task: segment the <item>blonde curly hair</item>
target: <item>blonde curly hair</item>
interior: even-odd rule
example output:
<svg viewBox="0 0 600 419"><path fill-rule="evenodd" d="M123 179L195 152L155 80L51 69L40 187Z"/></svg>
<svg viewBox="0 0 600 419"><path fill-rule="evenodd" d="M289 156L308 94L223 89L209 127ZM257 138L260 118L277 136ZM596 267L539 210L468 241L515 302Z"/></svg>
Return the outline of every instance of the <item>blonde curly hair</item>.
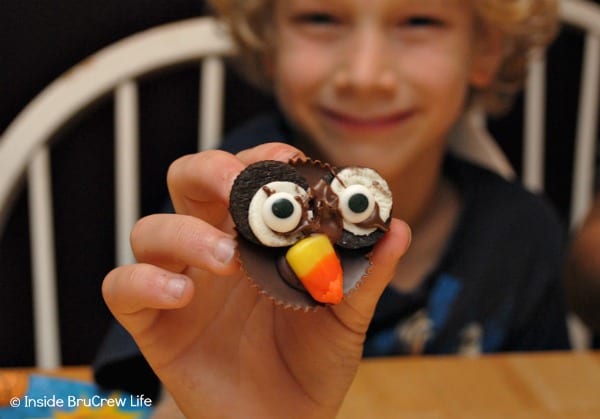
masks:
<svg viewBox="0 0 600 419"><path fill-rule="evenodd" d="M526 71L527 62L530 54L544 50L553 40L558 30L558 0L469 0L474 8L480 27L497 29L504 37L504 57L494 81L486 88L473 91L471 97L480 102L488 114L501 114L509 109L516 94L522 89ZM263 89L270 90L271 83L264 70L265 57L270 53L271 49L269 33L272 29L274 0L209 0L210 4L218 16L227 23L238 48L237 58L240 71L250 82Z"/></svg>

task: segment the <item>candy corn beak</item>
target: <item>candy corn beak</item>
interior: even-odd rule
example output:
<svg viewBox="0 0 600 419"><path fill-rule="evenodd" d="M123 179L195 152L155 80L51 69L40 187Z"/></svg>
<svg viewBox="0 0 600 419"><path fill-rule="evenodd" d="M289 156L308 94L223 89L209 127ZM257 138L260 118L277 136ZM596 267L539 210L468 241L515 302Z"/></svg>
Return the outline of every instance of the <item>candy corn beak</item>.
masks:
<svg viewBox="0 0 600 419"><path fill-rule="evenodd" d="M343 297L343 274L340 261L330 241L326 235L319 234L307 237L298 242L288 250L285 257L289 265L306 289L315 300L323 303L336 304L340 303Z"/></svg>

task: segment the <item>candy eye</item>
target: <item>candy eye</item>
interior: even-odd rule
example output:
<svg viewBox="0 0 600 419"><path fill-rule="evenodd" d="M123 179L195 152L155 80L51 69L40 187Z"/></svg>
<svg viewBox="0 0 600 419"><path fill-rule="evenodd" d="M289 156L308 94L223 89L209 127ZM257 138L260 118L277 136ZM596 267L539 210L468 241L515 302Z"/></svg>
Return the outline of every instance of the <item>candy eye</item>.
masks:
<svg viewBox="0 0 600 419"><path fill-rule="evenodd" d="M385 222L391 217L392 195L386 181L373 169L357 167L349 167L338 172L331 183L331 188L340 197L339 210L343 218L344 230L359 236L366 236L377 230L376 224L378 220Z"/></svg>
<svg viewBox="0 0 600 419"><path fill-rule="evenodd" d="M347 222L355 224L363 222L370 217L375 207L375 199L367 187L358 184L356 185L351 185L341 193L339 207L343 217Z"/></svg>
<svg viewBox="0 0 600 419"><path fill-rule="evenodd" d="M257 190L250 203L248 213L248 222L252 232L259 242L266 246L275 247L287 246L296 242L302 233L292 233L302 220L303 209L300 203L308 199L306 190L296 183L285 181L275 181L267 184Z"/></svg>
<svg viewBox="0 0 600 419"><path fill-rule="evenodd" d="M295 229L301 221L302 215L302 207L291 193L284 192L278 192L268 197L264 203L262 209L262 216L265 223L271 230L280 233L287 233Z"/></svg>

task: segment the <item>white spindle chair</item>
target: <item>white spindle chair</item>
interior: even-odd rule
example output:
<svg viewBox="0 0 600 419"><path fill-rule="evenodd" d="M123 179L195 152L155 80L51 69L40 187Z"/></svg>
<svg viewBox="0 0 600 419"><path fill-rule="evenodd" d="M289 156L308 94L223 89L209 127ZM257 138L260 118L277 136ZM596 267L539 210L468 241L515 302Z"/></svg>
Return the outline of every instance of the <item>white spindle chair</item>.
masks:
<svg viewBox="0 0 600 419"><path fill-rule="evenodd" d="M61 364L60 356L54 252L54 240L50 170L51 166L48 141L55 132L77 114L99 98L110 92L114 95L115 107L114 121L115 127L116 260L119 265L132 262L133 258L129 245L129 232L139 216L138 133L138 99L136 79L154 70L187 62L199 61L201 76L198 149L206 149L218 146L222 128L222 97L224 78L223 57L233 52L233 46L223 27L210 18L197 18L161 26L130 37L100 51L63 75L41 92L18 116L0 137L0 229L19 180L26 172L29 194L34 312L34 337L36 344L36 363L39 368L52 368Z"/></svg>
<svg viewBox="0 0 600 419"><path fill-rule="evenodd" d="M28 182L31 232L34 300L35 352L37 367L52 368L61 364L58 327L50 181L50 161L47 141L62 125L101 96L113 91L115 100L116 242L116 260L119 265L133 261L129 246L129 231L139 215L138 171L137 78L156 69L191 61L198 61L202 67L198 149L218 147L222 129L222 99L224 70L222 58L233 53L233 46L224 28L210 18L197 18L161 26L127 38L97 53L55 81L39 94L17 117L0 138L0 233L9 205L21 178L25 174ZM581 0L562 0L561 15L564 22L581 28L586 34L583 83L576 140L575 175L573 193L573 226L577 223L589 205L592 193L593 164L598 106L598 85L600 54L600 7ZM533 57L527 87L523 181L528 188L540 191L543 187L543 140L545 68L543 57ZM481 161L507 175L510 171L505 158L494 143L487 140L476 142L469 140L454 147ZM470 122L472 131L482 131L482 117L475 115Z"/></svg>
<svg viewBox="0 0 600 419"><path fill-rule="evenodd" d="M570 225L573 229L581 222L591 203L593 192L595 150L598 139L597 132L598 100L600 92L600 6L584 0L563 0L560 4L561 19L564 23L581 29L585 35L584 53L582 67L581 87L579 100L577 128L574 140L575 148L570 217ZM546 81L545 77L546 65L544 55L538 54L533 57L530 63L529 74L525 91L524 146L522 180L525 186L534 191L544 190L545 106L546 102L545 93Z"/></svg>

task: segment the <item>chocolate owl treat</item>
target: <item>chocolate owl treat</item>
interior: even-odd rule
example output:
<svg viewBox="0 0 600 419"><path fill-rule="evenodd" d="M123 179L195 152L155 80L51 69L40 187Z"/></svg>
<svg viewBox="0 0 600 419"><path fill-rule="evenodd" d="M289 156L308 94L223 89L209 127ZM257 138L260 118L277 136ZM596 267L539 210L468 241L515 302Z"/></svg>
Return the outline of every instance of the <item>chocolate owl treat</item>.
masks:
<svg viewBox="0 0 600 419"><path fill-rule="evenodd" d="M239 234L238 247L243 268L260 290L280 304L291 307L308 309L322 305L339 303L349 293L359 285L370 269L370 252L373 246L388 229L391 219L392 195L386 181L373 169L358 167L336 168L318 161L308 159L288 162L262 161L249 166L235 179L230 195L230 212Z"/></svg>

